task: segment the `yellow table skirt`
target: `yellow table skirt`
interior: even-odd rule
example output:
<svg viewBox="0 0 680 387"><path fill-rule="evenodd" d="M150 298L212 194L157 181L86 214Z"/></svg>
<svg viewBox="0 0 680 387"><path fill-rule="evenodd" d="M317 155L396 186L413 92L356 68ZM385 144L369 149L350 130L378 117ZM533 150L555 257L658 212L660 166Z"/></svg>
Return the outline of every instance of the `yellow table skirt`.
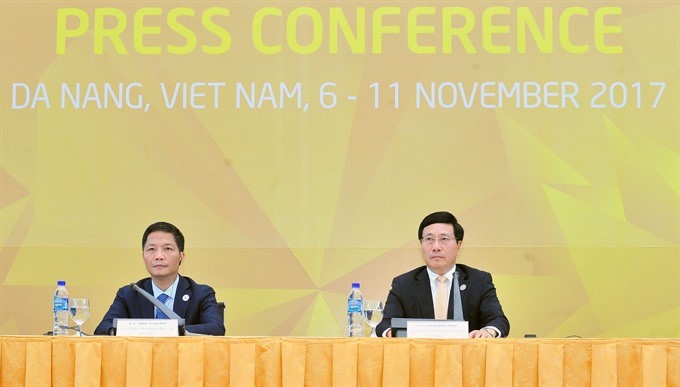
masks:
<svg viewBox="0 0 680 387"><path fill-rule="evenodd" d="M490 339L466 340L279 337L197 337L163 338L85 337L2 336L0 340L0 386L122 386L126 385L145 386L378 386L479 386L484 385L515 386L680 386L680 339Z"/></svg>

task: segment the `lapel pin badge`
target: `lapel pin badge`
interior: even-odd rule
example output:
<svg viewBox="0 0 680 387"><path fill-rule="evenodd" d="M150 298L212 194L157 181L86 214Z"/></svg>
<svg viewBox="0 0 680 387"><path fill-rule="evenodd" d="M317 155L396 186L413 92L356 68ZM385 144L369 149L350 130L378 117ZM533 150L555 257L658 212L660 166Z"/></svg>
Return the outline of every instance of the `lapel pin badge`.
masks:
<svg viewBox="0 0 680 387"><path fill-rule="evenodd" d="M461 286L459 287L461 291L465 290L466 288L466 284L461 284L463 285L459 285Z"/></svg>
<svg viewBox="0 0 680 387"><path fill-rule="evenodd" d="M189 295L185 294L184 296L183 294L182 300L186 302L187 301L189 300Z"/></svg>

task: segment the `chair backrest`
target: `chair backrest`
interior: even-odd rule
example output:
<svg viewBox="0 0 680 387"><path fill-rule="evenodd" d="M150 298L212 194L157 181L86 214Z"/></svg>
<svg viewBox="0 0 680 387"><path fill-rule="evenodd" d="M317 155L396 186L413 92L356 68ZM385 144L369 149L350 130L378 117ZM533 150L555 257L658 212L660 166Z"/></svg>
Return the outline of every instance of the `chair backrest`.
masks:
<svg viewBox="0 0 680 387"><path fill-rule="evenodd" d="M224 302L217 302L217 305L220 310L222 314L223 320L224 322L224 317L226 306Z"/></svg>

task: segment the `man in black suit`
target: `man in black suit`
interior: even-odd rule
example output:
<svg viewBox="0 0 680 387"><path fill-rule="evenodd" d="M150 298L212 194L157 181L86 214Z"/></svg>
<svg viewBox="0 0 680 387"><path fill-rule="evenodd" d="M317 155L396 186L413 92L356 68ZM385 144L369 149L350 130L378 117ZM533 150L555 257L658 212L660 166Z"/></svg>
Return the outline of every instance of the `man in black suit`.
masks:
<svg viewBox="0 0 680 387"><path fill-rule="evenodd" d="M469 338L478 338L507 337L510 327L496 294L496 290L489 273L461 264L456 264L456 259L462 244L464 230L453 215L447 212L435 212L425 217L418 228L418 236L425 265L394 278L384 309L384 318L376 329L377 336L391 337L391 318L435 318L436 304L442 305L438 308L438 319L454 319L454 276L457 271L462 307L463 319L469 323ZM439 289L446 289L442 293L438 295Z"/></svg>
<svg viewBox="0 0 680 387"><path fill-rule="evenodd" d="M222 312L218 306L213 288L207 285L198 284L190 278L178 274L179 267L185 257L184 248L184 237L178 228L167 222L158 222L149 226L144 233L142 239L143 257L147 270L152 277L138 281L137 285L163 302L176 313L185 320L185 328L188 333L223 336L225 329ZM112 328L114 318L165 318L157 314L156 307L128 285L119 289L111 306L101 322L95 330L95 334L109 334Z"/></svg>

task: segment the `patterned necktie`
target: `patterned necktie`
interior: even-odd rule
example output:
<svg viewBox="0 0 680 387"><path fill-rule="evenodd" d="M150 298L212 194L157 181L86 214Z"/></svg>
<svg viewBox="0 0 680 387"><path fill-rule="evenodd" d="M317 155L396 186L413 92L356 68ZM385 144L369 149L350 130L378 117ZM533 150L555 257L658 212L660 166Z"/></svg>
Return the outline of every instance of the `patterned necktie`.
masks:
<svg viewBox="0 0 680 387"><path fill-rule="evenodd" d="M435 302L435 319L442 320L447 319L449 293L447 288L448 278L441 275L436 278L437 286L437 292Z"/></svg>
<svg viewBox="0 0 680 387"><path fill-rule="evenodd" d="M156 308L156 312L155 317L157 319L168 319L168 315L167 317L160 309ZM166 294L162 293L156 298L160 301L165 305L165 301L170 297Z"/></svg>

